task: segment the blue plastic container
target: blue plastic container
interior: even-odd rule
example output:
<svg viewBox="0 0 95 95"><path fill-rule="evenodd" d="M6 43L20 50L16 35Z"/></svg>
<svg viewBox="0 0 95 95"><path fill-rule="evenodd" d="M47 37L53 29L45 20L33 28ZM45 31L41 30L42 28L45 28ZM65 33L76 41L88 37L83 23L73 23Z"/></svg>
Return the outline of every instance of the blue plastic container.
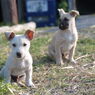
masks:
<svg viewBox="0 0 95 95"><path fill-rule="evenodd" d="M48 26L52 26L56 25L56 0L26 0L26 18L27 22L31 21L35 21L36 22L38 27Z"/></svg>

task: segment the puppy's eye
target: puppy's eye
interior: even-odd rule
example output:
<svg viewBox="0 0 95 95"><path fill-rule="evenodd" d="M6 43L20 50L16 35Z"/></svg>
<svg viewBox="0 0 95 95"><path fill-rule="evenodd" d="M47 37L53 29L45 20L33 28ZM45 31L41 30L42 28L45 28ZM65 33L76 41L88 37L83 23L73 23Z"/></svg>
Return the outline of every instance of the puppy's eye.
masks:
<svg viewBox="0 0 95 95"><path fill-rule="evenodd" d="M16 47L16 44L13 43L12 46L15 47Z"/></svg>
<svg viewBox="0 0 95 95"><path fill-rule="evenodd" d="M28 44L24 43L23 46L26 46Z"/></svg>

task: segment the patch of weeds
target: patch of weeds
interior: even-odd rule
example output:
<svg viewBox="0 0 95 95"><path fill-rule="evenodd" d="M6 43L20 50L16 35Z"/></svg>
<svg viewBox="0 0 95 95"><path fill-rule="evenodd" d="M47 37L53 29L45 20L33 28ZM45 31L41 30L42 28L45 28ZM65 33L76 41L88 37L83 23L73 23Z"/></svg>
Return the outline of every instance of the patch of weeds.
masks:
<svg viewBox="0 0 95 95"><path fill-rule="evenodd" d="M38 60L42 57L45 59L44 55L45 56L46 55L48 43L49 43L49 36L45 36L36 38L32 41L31 40L31 45L30 52L32 53L34 60Z"/></svg>
<svg viewBox="0 0 95 95"><path fill-rule="evenodd" d="M0 95L16 95L14 94L15 92L18 88L18 86L9 84L8 83L4 83L4 81L0 80Z"/></svg>
<svg viewBox="0 0 95 95"><path fill-rule="evenodd" d="M77 49L80 53L84 54L82 55L89 53L87 54L92 53L95 51L95 39L87 38L83 39L80 39L78 42Z"/></svg>
<svg viewBox="0 0 95 95"><path fill-rule="evenodd" d="M80 38L78 41L76 50L75 54L75 58L76 57L82 56L87 54L90 55L90 54L94 54L95 50L95 39L87 38ZM82 58L81 61L83 63L88 63L94 61L92 57L93 56L88 56L90 57Z"/></svg>

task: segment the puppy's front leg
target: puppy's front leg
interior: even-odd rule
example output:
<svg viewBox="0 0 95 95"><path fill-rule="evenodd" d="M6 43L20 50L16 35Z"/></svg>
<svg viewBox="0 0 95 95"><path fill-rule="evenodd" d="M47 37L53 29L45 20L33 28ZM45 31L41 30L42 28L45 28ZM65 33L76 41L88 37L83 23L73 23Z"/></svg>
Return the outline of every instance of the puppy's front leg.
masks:
<svg viewBox="0 0 95 95"><path fill-rule="evenodd" d="M10 83L11 81L11 77L10 70L6 69L4 71L4 78L6 83Z"/></svg>
<svg viewBox="0 0 95 95"><path fill-rule="evenodd" d="M56 47L55 50L55 56L56 64L63 65L62 55L61 50L59 47Z"/></svg>
<svg viewBox="0 0 95 95"><path fill-rule="evenodd" d="M32 81L32 68L31 68L27 70L26 73L26 84L27 86L31 86L35 87L35 86Z"/></svg>
<svg viewBox="0 0 95 95"><path fill-rule="evenodd" d="M75 42L75 44L71 49L69 53L69 58L70 62L77 64L76 63L76 62L73 57L75 52L76 44Z"/></svg>

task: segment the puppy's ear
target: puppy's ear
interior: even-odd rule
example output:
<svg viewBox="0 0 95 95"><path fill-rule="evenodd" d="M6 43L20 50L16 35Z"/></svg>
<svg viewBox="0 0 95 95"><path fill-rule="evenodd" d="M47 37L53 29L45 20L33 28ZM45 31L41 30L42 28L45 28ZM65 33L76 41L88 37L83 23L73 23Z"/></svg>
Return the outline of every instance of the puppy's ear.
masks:
<svg viewBox="0 0 95 95"><path fill-rule="evenodd" d="M75 17L79 15L79 12L75 10L71 10L70 13L71 16Z"/></svg>
<svg viewBox="0 0 95 95"><path fill-rule="evenodd" d="M65 12L63 9L58 9L60 17L64 16L62 15L66 13Z"/></svg>
<svg viewBox="0 0 95 95"><path fill-rule="evenodd" d="M5 35L8 41L9 40L10 41L11 40L15 37L15 33L11 32L5 32Z"/></svg>
<svg viewBox="0 0 95 95"><path fill-rule="evenodd" d="M32 40L34 35L34 32L31 30L27 30L25 34L26 38L29 38L27 39Z"/></svg>

